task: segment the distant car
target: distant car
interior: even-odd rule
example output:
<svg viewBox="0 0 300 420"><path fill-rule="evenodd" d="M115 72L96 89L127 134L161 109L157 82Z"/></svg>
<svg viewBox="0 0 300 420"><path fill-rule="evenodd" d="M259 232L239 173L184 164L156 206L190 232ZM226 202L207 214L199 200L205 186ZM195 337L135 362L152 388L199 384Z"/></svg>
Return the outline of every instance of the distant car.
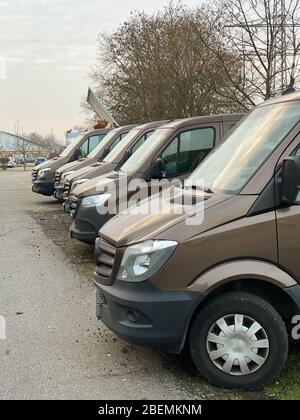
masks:
<svg viewBox="0 0 300 420"><path fill-rule="evenodd" d="M45 162L47 159L46 157L37 157L35 161L35 164L36 166L40 164Z"/></svg>
<svg viewBox="0 0 300 420"><path fill-rule="evenodd" d="M12 159L10 157L8 161L5 165L5 167L8 168L14 168L16 165L15 161Z"/></svg>

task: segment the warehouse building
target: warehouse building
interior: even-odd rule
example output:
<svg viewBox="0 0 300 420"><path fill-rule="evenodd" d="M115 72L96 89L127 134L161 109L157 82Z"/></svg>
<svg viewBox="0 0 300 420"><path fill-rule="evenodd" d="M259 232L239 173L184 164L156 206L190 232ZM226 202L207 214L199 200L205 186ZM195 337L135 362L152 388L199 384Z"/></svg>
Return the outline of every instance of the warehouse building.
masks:
<svg viewBox="0 0 300 420"><path fill-rule="evenodd" d="M20 153L20 151L25 149L30 152L34 155L39 153L41 148L37 145L20 136L3 131L0 131L0 152L1 156L11 156Z"/></svg>

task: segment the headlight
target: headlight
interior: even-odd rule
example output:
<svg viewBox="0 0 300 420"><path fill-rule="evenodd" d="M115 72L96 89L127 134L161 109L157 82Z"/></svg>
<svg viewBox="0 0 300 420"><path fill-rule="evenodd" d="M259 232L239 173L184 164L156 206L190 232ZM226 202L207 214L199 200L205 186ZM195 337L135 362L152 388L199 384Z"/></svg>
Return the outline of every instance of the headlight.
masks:
<svg viewBox="0 0 300 420"><path fill-rule="evenodd" d="M90 181L90 179L81 179L74 181L72 184L71 188L71 192L73 192L74 189L78 186L88 181Z"/></svg>
<svg viewBox="0 0 300 420"><path fill-rule="evenodd" d="M75 171L70 171L63 173L61 176L61 182L63 183L66 177L73 173Z"/></svg>
<svg viewBox="0 0 300 420"><path fill-rule="evenodd" d="M46 169L41 169L38 173L38 174L37 178L40 179L45 178L47 175L50 170L51 172L51 168L44 168Z"/></svg>
<svg viewBox="0 0 300 420"><path fill-rule="evenodd" d="M117 279L130 282L134 282L145 281L156 273L167 261L171 256L178 244L177 242L164 240L151 240L130 246L125 250L117 276Z"/></svg>
<svg viewBox="0 0 300 420"><path fill-rule="evenodd" d="M112 194L110 193L106 193L104 194L96 195L85 197L83 199L81 205L83 207L96 207L102 205L110 198Z"/></svg>

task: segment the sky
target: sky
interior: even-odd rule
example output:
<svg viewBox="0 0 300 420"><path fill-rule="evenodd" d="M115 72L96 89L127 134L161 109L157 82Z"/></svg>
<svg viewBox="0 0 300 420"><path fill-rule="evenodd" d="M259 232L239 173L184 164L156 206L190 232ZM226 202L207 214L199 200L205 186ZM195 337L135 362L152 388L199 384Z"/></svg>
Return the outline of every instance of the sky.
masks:
<svg viewBox="0 0 300 420"><path fill-rule="evenodd" d="M97 51L97 35L101 32L112 32L130 16L131 11L142 10L149 12L159 9L168 4L169 0L0 0L0 130L23 133L37 131L44 135L52 132L63 142L65 131L84 122L85 117L80 108L81 98L86 95L89 82L88 76L91 66L95 63ZM188 6L199 4L198 0L186 0L182 2Z"/></svg>

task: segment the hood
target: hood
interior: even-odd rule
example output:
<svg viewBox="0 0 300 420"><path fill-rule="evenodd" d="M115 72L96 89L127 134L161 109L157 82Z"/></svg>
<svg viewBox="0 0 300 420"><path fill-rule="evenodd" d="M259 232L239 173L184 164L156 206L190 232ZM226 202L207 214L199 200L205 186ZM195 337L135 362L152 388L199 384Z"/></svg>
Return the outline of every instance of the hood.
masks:
<svg viewBox="0 0 300 420"><path fill-rule="evenodd" d="M74 190L74 194L78 197L81 198L88 196L100 194L108 189L113 187L115 183L116 187L117 186L120 178L126 175L119 172L112 171L108 174L105 174L92 179L78 187Z"/></svg>
<svg viewBox="0 0 300 420"><path fill-rule="evenodd" d="M200 205L200 200L202 200L202 209L198 213L199 220L194 219L194 224L190 224L187 219L191 222L191 215L195 215L196 207L193 203L190 207L188 215L182 212L183 207L182 204L176 204L177 191L173 190L170 196L170 190L167 198L162 196L162 209L169 208L168 212L164 211L154 214L138 214L135 207L120 213L114 217L103 226L100 232L101 236L118 247L124 246L141 241L152 239L163 239L174 240L181 243L212 229L236 219L245 216L257 197L253 196L216 195L196 192L196 194L190 193L197 197L197 205ZM144 203L157 199L158 194L143 202Z"/></svg>
<svg viewBox="0 0 300 420"><path fill-rule="evenodd" d="M62 174L60 173L66 172L71 170L75 170L76 166L82 163L87 161L87 158L82 158L75 161L69 162L65 164L58 169L57 168L57 173ZM88 165L88 162L87 163Z"/></svg>
<svg viewBox="0 0 300 420"><path fill-rule="evenodd" d="M61 158L57 157L55 157L53 158L48 160L38 165L37 165L32 169L37 170L38 170L46 168L51 167L51 163L52 165L53 163L58 161Z"/></svg>
<svg viewBox="0 0 300 420"><path fill-rule="evenodd" d="M116 165L117 164L101 162L97 162L91 165L87 166L86 166L67 177L71 181L82 179L82 178L93 179L100 176L105 175L111 172L115 169Z"/></svg>
<svg viewBox="0 0 300 420"><path fill-rule="evenodd" d="M93 163L91 166L89 163L89 165L81 167L80 169L75 169L77 170L68 176L67 177L68 180L72 182L79 179L84 178L89 178L89 176L83 176L93 170Z"/></svg>

